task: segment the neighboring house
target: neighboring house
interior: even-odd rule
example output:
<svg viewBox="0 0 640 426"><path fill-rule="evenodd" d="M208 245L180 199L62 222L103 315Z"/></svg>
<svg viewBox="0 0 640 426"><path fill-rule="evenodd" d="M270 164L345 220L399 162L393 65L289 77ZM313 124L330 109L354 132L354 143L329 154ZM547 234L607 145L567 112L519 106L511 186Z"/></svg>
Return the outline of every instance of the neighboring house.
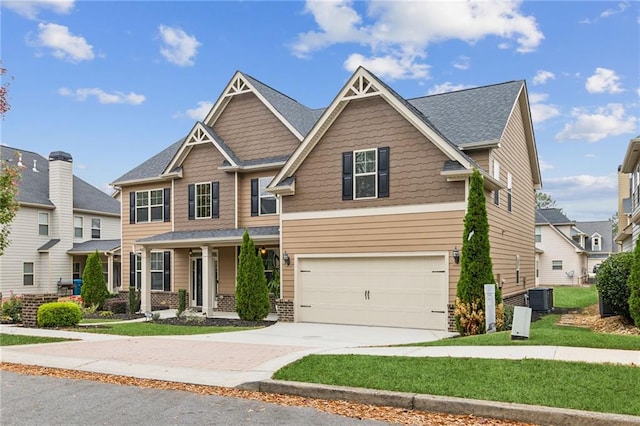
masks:
<svg viewBox="0 0 640 426"><path fill-rule="evenodd" d="M50 153L48 160L38 154L21 149L1 146L1 158L9 164L18 165L22 176L19 186L18 200L20 207L10 227L10 244L0 259L0 291L5 294L11 291L17 294L54 293L59 291L59 283L72 284L73 278L82 278L87 255L98 250L101 257L109 289L115 292L120 284L120 203L81 179L73 175L72 157L68 153L57 151Z"/></svg>
<svg viewBox="0 0 640 426"><path fill-rule="evenodd" d="M214 310L234 310L238 250L246 227L263 256L268 277L280 266L281 289L278 310L279 320L410 327L442 330L453 329L453 307L460 268L454 258L461 248L469 180L474 167L484 175L494 273L507 301L522 305L527 289L534 286L534 190L540 188L541 180L525 82L519 81L406 100L364 68L358 68L326 109L310 109L243 73L236 72L203 122L197 122L187 136L114 181L123 201L123 269L130 271L130 284L142 288L142 309L150 309L154 299L187 288L190 303L212 316Z"/></svg>
<svg viewBox="0 0 640 426"><path fill-rule="evenodd" d="M618 233L615 238L616 243L620 246L620 251L633 251L640 232L640 188L640 134L630 141L622 164L618 169Z"/></svg>
<svg viewBox="0 0 640 426"><path fill-rule="evenodd" d="M535 229L536 253L536 286L566 285L578 285L584 283L588 278L588 252L580 242L580 238L584 242L585 234L576 229L576 223L565 216L561 209L554 208L536 209L536 225Z"/></svg>
<svg viewBox="0 0 640 426"><path fill-rule="evenodd" d="M608 219L604 221L596 221L576 222L573 239L587 252L587 271L590 277L594 275L594 267L598 266L610 256L618 251L616 244L614 242L612 224Z"/></svg>

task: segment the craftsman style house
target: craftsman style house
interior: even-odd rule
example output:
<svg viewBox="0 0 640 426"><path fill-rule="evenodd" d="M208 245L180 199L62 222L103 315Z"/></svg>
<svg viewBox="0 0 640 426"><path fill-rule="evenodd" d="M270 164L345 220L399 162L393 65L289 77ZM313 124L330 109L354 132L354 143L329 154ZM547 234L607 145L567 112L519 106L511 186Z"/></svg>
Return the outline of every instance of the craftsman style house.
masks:
<svg viewBox="0 0 640 426"><path fill-rule="evenodd" d="M203 122L197 122L186 136L113 182L122 192L123 216L123 268L130 272L130 284L141 288L143 309L149 309L160 298L187 288L191 306L199 307L209 316L216 310L233 311L238 248L247 228L264 258L266 274L280 279L280 298L277 302L279 320L407 327L445 330L453 328L453 313L469 178L474 168L484 176L490 228L491 253L496 277L507 303L523 304L526 291L534 285L534 254L535 192L541 182L525 82L519 81L406 100L364 68L358 68L326 109L310 109L242 72L236 72Z"/></svg>
<svg viewBox="0 0 640 426"><path fill-rule="evenodd" d="M18 186L19 209L10 227L10 245L0 257L0 292L6 295L11 291L17 294L68 293L73 291L73 279L81 279L87 255L99 250L109 291L117 291L121 283L120 276L120 202L73 175L73 161L70 154L59 151L52 152L47 159L38 154L17 148L0 146L3 162L19 166L21 177Z"/></svg>
<svg viewBox="0 0 640 426"><path fill-rule="evenodd" d="M622 251L633 251L640 232L640 189L640 134L629 142L625 156L622 164L618 170L618 233L614 239Z"/></svg>

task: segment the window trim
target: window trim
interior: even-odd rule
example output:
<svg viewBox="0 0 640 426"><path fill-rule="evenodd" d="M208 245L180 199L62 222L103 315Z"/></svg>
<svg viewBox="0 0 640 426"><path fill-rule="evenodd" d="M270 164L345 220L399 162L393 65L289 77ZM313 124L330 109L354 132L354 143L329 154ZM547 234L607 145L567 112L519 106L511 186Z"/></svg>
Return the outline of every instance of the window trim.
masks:
<svg viewBox="0 0 640 426"><path fill-rule="evenodd" d="M563 270L563 261L561 260L552 260L551 266L552 268L552 270Z"/></svg>
<svg viewBox="0 0 640 426"><path fill-rule="evenodd" d="M84 217L82 216L74 216L74 238L83 238L84 232ZM78 218L80 222L80 226L77 226L77 222ZM78 236L78 230L80 231Z"/></svg>
<svg viewBox="0 0 640 426"><path fill-rule="evenodd" d="M508 212L512 212L512 201L513 203L512 196L512 177L511 173L507 173L507 210Z"/></svg>
<svg viewBox="0 0 640 426"><path fill-rule="evenodd" d="M602 238L600 234L596 233L591 237L591 251L602 251ZM596 245L595 243L596 239L598 243Z"/></svg>
<svg viewBox="0 0 640 426"><path fill-rule="evenodd" d="M23 274L22 272L23 280L23 286L34 286L35 284L35 266L34 262L23 262ZM25 267L28 265L31 265L31 271L29 272L25 271ZM26 279L27 277L31 277L31 283L29 284L26 283Z"/></svg>
<svg viewBox="0 0 640 426"><path fill-rule="evenodd" d="M269 177L258 177L258 216L271 216L279 214L279 205L278 198L274 194L268 193L263 193L263 189L262 182L266 181L266 185L263 185L265 189L272 180L273 180L274 176ZM262 202L263 199L273 199L275 202L275 211L272 213L263 213Z"/></svg>
<svg viewBox="0 0 640 426"><path fill-rule="evenodd" d="M150 266L150 273L151 281L149 284L151 291L164 291L164 272L165 268L164 261L164 251L151 251L149 260ZM154 274L160 274L160 280L161 288L153 288L154 278ZM154 262L158 263L159 261L160 269L154 269ZM154 261L154 257L160 258L159 260L155 259Z"/></svg>
<svg viewBox="0 0 640 426"><path fill-rule="evenodd" d="M91 219L91 239L101 239L101 218L93 217ZM96 238L94 235L94 231L98 230L98 235ZM97 221L98 225L96 228L94 225L94 221Z"/></svg>
<svg viewBox="0 0 640 426"><path fill-rule="evenodd" d="M367 148L369 149L353 150L353 200L363 200L374 199L378 198L378 149L376 148ZM366 153L367 152L374 151L374 158L373 162L375 169L373 172L366 172L358 173L356 165L357 163L357 154L362 152ZM374 176L374 183L373 187L374 191L374 195L365 197L358 197L357 190L357 182L359 177L366 177L368 176ZM365 161L366 164L366 158Z"/></svg>
<svg viewBox="0 0 640 426"><path fill-rule="evenodd" d="M50 216L49 212L38 212L38 235L41 236L49 236L50 224ZM46 223L42 223L41 221L41 217L46 215ZM45 226L46 228L46 233L42 233L42 227Z"/></svg>
<svg viewBox="0 0 640 426"><path fill-rule="evenodd" d="M535 238L534 236L534 241L538 243L538 242L542 242L542 227L540 226L535 226L535 230L534 232Z"/></svg>
<svg viewBox="0 0 640 426"><path fill-rule="evenodd" d="M212 188L212 182L201 182L194 184L194 217L196 220L201 219L212 219L211 212ZM201 197L202 197L207 195L199 195L198 192L199 188L204 187L208 187L208 202L201 204ZM201 216L199 215L200 209L207 209L209 215L205 216L203 215Z"/></svg>
<svg viewBox="0 0 640 426"><path fill-rule="evenodd" d="M165 199L165 193L164 188L152 189L139 191L135 191L134 199L135 201L135 223L165 222L165 211L164 207L166 202ZM152 193L157 193L160 193L160 203L152 203L153 198ZM138 204L139 195L141 195L146 193L146 203L142 205ZM154 219L152 213L154 208L160 210L161 214L161 218ZM139 210L146 210L147 220L140 220Z"/></svg>

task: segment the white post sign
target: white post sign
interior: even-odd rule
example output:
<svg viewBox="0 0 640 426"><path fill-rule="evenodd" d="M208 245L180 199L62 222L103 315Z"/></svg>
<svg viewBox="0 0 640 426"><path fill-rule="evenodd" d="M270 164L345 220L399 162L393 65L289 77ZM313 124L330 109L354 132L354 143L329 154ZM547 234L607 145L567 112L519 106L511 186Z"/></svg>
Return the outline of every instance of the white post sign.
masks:
<svg viewBox="0 0 640 426"><path fill-rule="evenodd" d="M495 292L495 284L484 284L485 304L485 311L486 333L491 333L496 332Z"/></svg>

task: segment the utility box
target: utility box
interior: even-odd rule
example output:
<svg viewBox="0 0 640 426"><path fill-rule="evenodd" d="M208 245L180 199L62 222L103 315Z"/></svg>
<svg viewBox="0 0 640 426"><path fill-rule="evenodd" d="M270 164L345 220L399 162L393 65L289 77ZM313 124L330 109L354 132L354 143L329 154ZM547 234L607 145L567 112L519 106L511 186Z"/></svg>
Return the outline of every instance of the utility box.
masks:
<svg viewBox="0 0 640 426"><path fill-rule="evenodd" d="M544 312L549 312L553 310L553 288L547 288L541 287L539 288L533 288L528 290L528 294L529 306L533 311Z"/></svg>
<svg viewBox="0 0 640 426"><path fill-rule="evenodd" d="M607 317L616 316L617 314L608 304L603 301L602 294L599 293L599 307L600 317L603 318Z"/></svg>
<svg viewBox="0 0 640 426"><path fill-rule="evenodd" d="M511 340L524 340L529 338L531 319L532 312L531 308L518 306L514 306L514 314L512 323Z"/></svg>

